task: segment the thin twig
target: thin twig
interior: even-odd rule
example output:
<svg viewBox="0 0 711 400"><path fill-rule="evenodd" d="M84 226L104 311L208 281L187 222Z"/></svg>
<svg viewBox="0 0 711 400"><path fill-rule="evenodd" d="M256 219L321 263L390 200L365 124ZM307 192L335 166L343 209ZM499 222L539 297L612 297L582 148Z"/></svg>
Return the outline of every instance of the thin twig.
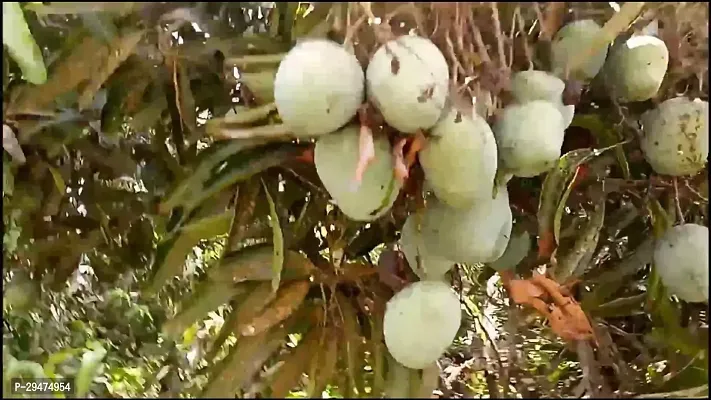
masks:
<svg viewBox="0 0 711 400"><path fill-rule="evenodd" d="M679 195L678 185L678 181L677 177L673 177L672 180L674 192L674 199L676 210L680 224L684 224L684 215L681 207Z"/></svg>
<svg viewBox="0 0 711 400"><path fill-rule="evenodd" d="M495 33L497 41L497 47L499 62L502 68L506 68L507 64L504 46L504 40L501 33L501 26L499 16L498 8L496 2L490 2L490 7L492 11L492 19Z"/></svg>

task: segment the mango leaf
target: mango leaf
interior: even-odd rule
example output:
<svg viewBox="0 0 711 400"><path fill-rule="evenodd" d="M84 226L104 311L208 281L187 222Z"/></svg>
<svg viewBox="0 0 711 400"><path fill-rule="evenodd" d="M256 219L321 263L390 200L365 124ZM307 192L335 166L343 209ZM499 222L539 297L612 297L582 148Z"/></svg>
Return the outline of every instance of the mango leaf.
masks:
<svg viewBox="0 0 711 400"><path fill-rule="evenodd" d="M386 395L385 398L408 398L410 395L410 390L411 370L396 361L388 353L388 372L385 391Z"/></svg>
<svg viewBox="0 0 711 400"><path fill-rule="evenodd" d="M431 398L434 391L438 386L440 378L440 369L436 361L429 366L420 371L416 371L419 375L419 385L417 385L411 395L413 398Z"/></svg>
<svg viewBox="0 0 711 400"><path fill-rule="evenodd" d="M337 368L339 341L339 336L334 329L324 331L326 338L326 344L320 347L321 349L319 357L315 359L315 367L313 373L310 373L311 382L311 386L307 393L309 397L321 397L329 382L333 379L337 372Z"/></svg>
<svg viewBox="0 0 711 400"><path fill-rule="evenodd" d="M79 15L83 25L83 26L97 38L108 44L115 40L119 33L119 31L116 25L113 21L113 17L104 13L87 13Z"/></svg>
<svg viewBox="0 0 711 400"><path fill-rule="evenodd" d="M100 372L102 365L102 361L108 352L103 348L99 347L95 349L87 351L82 355L81 365L75 377L75 396L78 398L85 398L89 392L91 385Z"/></svg>
<svg viewBox="0 0 711 400"><path fill-rule="evenodd" d="M212 311L224 304L230 301L230 299L244 292L249 288L245 285L234 285L229 282L214 282L209 281L202 282L189 299L184 302L179 313L172 318L165 322L162 328L163 333L176 340L184 331L189 326Z"/></svg>
<svg viewBox="0 0 711 400"><path fill-rule="evenodd" d="M238 294L232 299L231 303L233 306L228 315L226 316L218 334L213 342L212 342L210 351L206 354L205 358L209 363L216 357L222 346L225 342L233 333L237 326L238 308L251 294L250 290L255 285L250 285L250 289L246 289L243 293Z"/></svg>
<svg viewBox="0 0 711 400"><path fill-rule="evenodd" d="M231 229L230 244L239 244L244 240L247 233L247 228L250 222L252 222L257 202L261 189L260 179L253 177L239 186L236 208L236 212L233 223L233 228ZM225 247L225 252L223 255L228 253L234 246L230 245Z"/></svg>
<svg viewBox="0 0 711 400"><path fill-rule="evenodd" d="M576 168L574 173L560 199L559 203L556 209L553 220L553 231L556 245L560 243L560 233L563 213L565 210L567 201L573 188L576 186L577 177L579 176L580 168Z"/></svg>
<svg viewBox="0 0 711 400"><path fill-rule="evenodd" d="M233 331L239 335L244 328L259 315L260 315L267 306L274 300L276 292L272 290L271 283L264 282L258 284L254 289L235 309L235 319L233 327Z"/></svg>
<svg viewBox="0 0 711 400"><path fill-rule="evenodd" d="M80 111L91 105L95 95L116 68L132 54L134 49L143 36L144 30L126 32L108 45L100 40L88 35L83 36L80 41L67 56L57 62L46 83L40 86L24 86L20 89L16 99L9 112L14 113L33 113L43 109L65 94L75 89L79 94L78 103Z"/></svg>
<svg viewBox="0 0 711 400"><path fill-rule="evenodd" d="M559 210L561 202L567 201L566 188L575 175L578 167L609 150L620 146L625 142L621 142L610 146L599 149L591 149L587 148L574 150L565 154L559 159L557 164L546 176L542 186L537 215L539 231L538 245L540 258L549 258L558 243L555 231L555 226L560 224L557 211Z"/></svg>
<svg viewBox="0 0 711 400"><path fill-rule="evenodd" d="M330 30L333 22L328 17L333 6L333 2L317 2L312 4L313 8L314 9L305 16L297 18L294 25L292 36L297 40L301 38L325 38Z"/></svg>
<svg viewBox="0 0 711 400"><path fill-rule="evenodd" d="M191 191L183 200L182 204L188 213L209 198L235 184L245 180L267 169L281 164L299 154L303 151L301 147L290 144L273 144L237 153L223 160L216 171L204 180L190 187Z"/></svg>
<svg viewBox="0 0 711 400"><path fill-rule="evenodd" d="M240 333L245 336L252 336L257 335L264 331L269 329L287 318L298 309L303 303L310 288L310 282L301 280L290 283L279 289L276 295L276 299L259 315L241 329Z"/></svg>
<svg viewBox="0 0 711 400"><path fill-rule="evenodd" d="M561 256L554 268L553 274L558 282L564 282L571 278L575 278L583 274L591 261L598 243L600 232L604 223L606 197L602 188L602 184L598 184L596 192L594 195L594 208L590 213L587 221L576 240L572 248L568 252Z"/></svg>
<svg viewBox="0 0 711 400"><path fill-rule="evenodd" d="M24 164L26 162L26 158L12 128L4 123L3 125L3 148L12 158L16 162L20 164Z"/></svg>
<svg viewBox="0 0 711 400"><path fill-rule="evenodd" d="M135 31L125 33L112 42L107 46L102 47L103 53L95 55L101 57L99 62L91 72L89 83L83 83L79 90L78 109L82 110L88 107L92 102L95 95L110 76L133 52L133 51L143 37L144 31Z"/></svg>
<svg viewBox="0 0 711 400"><path fill-rule="evenodd" d="M302 375L310 364L310 361L314 355L318 355L318 350L319 342L322 332L322 327L315 327L308 332L297 345L295 349L286 355L283 359L283 363L270 384L269 398L285 398L289 393L299 382Z"/></svg>
<svg viewBox="0 0 711 400"><path fill-rule="evenodd" d="M233 282L254 281L271 281L273 277L272 270L274 249L271 244L251 246L226 255L219 266L208 271L208 276L215 281L229 281ZM307 278L310 274L314 273L316 268L306 256L298 252L289 250L285 252L281 280L290 280Z"/></svg>
<svg viewBox="0 0 711 400"><path fill-rule="evenodd" d="M582 308L586 310L593 310L601 304L611 298L624 284L629 283L629 278L643 268L652 261L652 256L654 241L653 237L649 237L634 249L634 253L630 254L609 271L602 274L588 283L594 284L594 290L583 294Z"/></svg>
<svg viewBox="0 0 711 400"><path fill-rule="evenodd" d="M576 126L584 128L590 131L597 139L599 145L604 147L611 146L623 139L610 128L610 124L606 124L602 119L600 114L576 114L570 126ZM630 169L626 154L623 147L619 146L614 149L617 161L621 169L624 179L631 179Z"/></svg>
<svg viewBox="0 0 711 400"><path fill-rule="evenodd" d="M549 257L552 253L556 246L554 231L555 222L554 221L556 212L567 183L573 176L577 167L583 163L591 157L593 153L592 149L587 148L585 149L578 149L565 154L558 161L557 165L545 177L542 187L537 215L539 231L539 254L545 258Z"/></svg>
<svg viewBox="0 0 711 400"><path fill-rule="evenodd" d="M224 136L219 132L223 129L228 128L232 125L246 125L251 124L263 119L276 110L276 106L273 102L262 106L249 108L244 106L236 107L233 112L219 118L214 118L208 121L206 125L206 130L209 135L216 136Z"/></svg>
<svg viewBox="0 0 711 400"><path fill-rule="evenodd" d="M55 377L55 371L57 366L71 359L80 353L81 349L68 348L52 354L49 356L43 366L43 370L48 377L53 378Z"/></svg>
<svg viewBox="0 0 711 400"><path fill-rule="evenodd" d="M106 12L124 14L131 11L139 3L131 2L51 2L47 5L40 2L27 3L26 8L40 15L65 14L78 14L102 12Z"/></svg>
<svg viewBox="0 0 711 400"><path fill-rule="evenodd" d="M255 147L262 143L254 141L235 141L229 141L219 142L204 150L198 156L197 163L190 168L193 173L177 183L177 184L167 197L159 206L160 213L166 213L183 203L192 192L194 188L206 180L221 167L224 168L225 160L241 151Z"/></svg>
<svg viewBox="0 0 711 400"><path fill-rule="evenodd" d="M246 86L257 101L262 104L272 103L274 100L274 82L276 73L276 69L269 69L256 72L245 72L240 74L239 81Z"/></svg>
<svg viewBox="0 0 711 400"><path fill-rule="evenodd" d="M277 212L275 204L264 181L262 181L262 185L264 188L268 203L270 212L270 224L272 229L273 237L272 245L274 250L273 254L272 269L272 291L276 292L279 287L284 260L284 242L283 235L279 221L279 216Z"/></svg>
<svg viewBox="0 0 711 400"><path fill-rule="evenodd" d="M206 386L200 398L221 398L232 397L240 388L244 388L252 378L262 367L265 361L278 349L283 345L284 338L291 332L298 330L300 324L307 324L310 328L312 320L306 317L310 311L304 308L303 312L297 313L279 326L255 336L241 338L231 350L227 357L217 366L214 376Z"/></svg>
<svg viewBox="0 0 711 400"><path fill-rule="evenodd" d="M279 36L281 40L287 43L292 43L292 31L299 7L300 3L298 2L282 2L276 4L276 6L269 15L269 29L271 34L275 36Z"/></svg>
<svg viewBox="0 0 711 400"><path fill-rule="evenodd" d="M3 2L3 43L7 48L9 55L17 63L21 70L24 77L27 81L36 85L41 85L47 81L47 73L41 51L34 39L29 29L19 2Z"/></svg>
<svg viewBox="0 0 711 400"><path fill-rule="evenodd" d="M168 280L181 273L187 256L201 240L210 239L227 233L234 213L232 209L197 221L183 227L172 237L159 244L156 252L156 256L153 264L154 274L144 291L145 295L152 295L158 292Z"/></svg>
<svg viewBox="0 0 711 400"><path fill-rule="evenodd" d="M197 128L196 103L191 89L189 73L187 69L183 64L176 61L174 75L174 79L177 79L176 86L176 106L179 111L181 119L183 123L191 133L189 137L189 142L193 143L197 140L200 133Z"/></svg>
<svg viewBox="0 0 711 400"><path fill-rule="evenodd" d="M367 342L370 346L371 362L370 362L373 372L372 393L376 396L380 396L385 391L386 373L387 350L384 344L383 321L383 313L374 310L373 314L369 320L370 324L370 338Z"/></svg>
<svg viewBox="0 0 711 400"><path fill-rule="evenodd" d="M638 295L618 298L600 305L589 311L595 318L617 318L643 314L644 312L644 302L647 294L640 294Z"/></svg>
<svg viewBox="0 0 711 400"><path fill-rule="evenodd" d="M349 299L339 293L336 293L337 306L340 313L343 339L341 342L344 351L340 353L345 359L349 383L348 387L350 391L348 397L356 397L364 395L363 381L361 381L365 358L363 341L356 311Z"/></svg>

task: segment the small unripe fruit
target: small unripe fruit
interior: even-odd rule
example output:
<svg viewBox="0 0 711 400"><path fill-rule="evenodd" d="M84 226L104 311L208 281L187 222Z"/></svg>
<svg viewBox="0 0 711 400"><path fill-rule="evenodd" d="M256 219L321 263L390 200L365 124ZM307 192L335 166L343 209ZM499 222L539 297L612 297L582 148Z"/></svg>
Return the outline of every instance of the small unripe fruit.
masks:
<svg viewBox="0 0 711 400"><path fill-rule="evenodd" d="M491 262L499 258L506 249L512 228L512 215L509 204L508 193L506 187L499 187L495 198L483 199L477 202L471 207L467 209L455 209L437 201L432 201L428 204L420 225L423 239L427 244L428 254L448 259L458 263L466 263L470 264Z"/></svg>
<svg viewBox="0 0 711 400"><path fill-rule="evenodd" d="M709 265L708 261L709 247L709 233L707 227L695 224L683 224L670 229L657 241L654 252L654 265L662 282L669 292L688 302L708 302L709 294Z"/></svg>
<svg viewBox="0 0 711 400"><path fill-rule="evenodd" d="M383 325L385 343L390 353L397 362L411 369L421 369L427 367L440 358L451 344L455 337L461 323L461 311L459 301L456 295L446 283L437 281L420 281L412 284L400 291L387 302Z"/></svg>
<svg viewBox="0 0 711 400"><path fill-rule="evenodd" d="M512 232L511 237L505 250L501 257L488 265L497 271L513 270L526 256L530 250L531 244L530 235L525 231L521 231L519 232Z"/></svg>
<svg viewBox="0 0 711 400"><path fill-rule="evenodd" d="M669 61L669 52L664 42L657 37L645 36L633 36L625 43L612 51L605 64L605 79L608 89L612 91L617 99L623 102L644 101L656 96L667 70Z"/></svg>
<svg viewBox="0 0 711 400"><path fill-rule="evenodd" d="M684 97L677 97L663 102L655 109L649 111L642 116L643 135L640 145L645 157L656 173L675 176L693 175L703 169L707 161L709 150L708 125L708 102L697 99L692 101Z"/></svg>
<svg viewBox="0 0 711 400"><path fill-rule="evenodd" d="M492 130L484 119L475 114L468 115L452 107L434 127L425 147L419 152L419 158L426 177L437 197L451 207L466 208L472 205L476 200L491 197L497 166L497 149Z"/></svg>
<svg viewBox="0 0 711 400"><path fill-rule="evenodd" d="M359 186L354 186L354 176L359 156L359 126L349 125L334 133L321 137L316 144L314 154L314 161L317 172L325 188L343 213L353 220L362 221L369 221L374 220L383 215L391 208L397 197L402 185L395 177L393 169L393 162L390 149L390 145L386 137L382 136L374 137L375 158L368 167Z"/></svg>
<svg viewBox="0 0 711 400"><path fill-rule="evenodd" d="M405 35L390 41L381 46L375 53L370 61L366 71L367 91L370 101L377 107L388 124L402 133L413 133L420 129L429 129L435 124L442 114L448 92L449 71L447 63L441 52L430 40L421 37Z"/></svg>
<svg viewBox="0 0 711 400"><path fill-rule="evenodd" d="M515 73L512 78L511 83L511 92L517 103L521 104L537 100L545 100L553 103L562 102L562 95L565 88L565 84L562 80L555 76L543 71L533 70L527 70Z"/></svg>
<svg viewBox="0 0 711 400"><path fill-rule="evenodd" d="M401 230L400 245L402 251L410 267L421 280L437 280L442 278L452 267L455 263L447 259L432 255L428 252L427 245L418 229L418 221L420 216L416 214L412 214L407 219Z"/></svg>
<svg viewBox="0 0 711 400"><path fill-rule="evenodd" d="M364 73L357 59L342 46L329 40L313 39L303 41L294 46L280 63L274 82L274 99L279 114L284 124L297 136L316 136L330 133L340 128L354 117L364 98Z"/></svg>
<svg viewBox="0 0 711 400"><path fill-rule="evenodd" d="M537 100L522 104L513 104L506 107L493 129L496 139L501 163L506 170L519 177L531 177L536 176L551 169L560 157L564 137L565 123L559 109L551 103L543 100Z"/></svg>
<svg viewBox="0 0 711 400"><path fill-rule="evenodd" d="M565 71L567 64L571 62L574 57L580 56L581 51L589 47L593 39L602 28L594 21L590 19L573 21L561 28L555 35L551 44L551 63L552 69L557 75L561 76ZM569 77L585 80L590 80L594 78L603 67L608 51L607 45L605 48L590 56L586 62L578 69L573 71L569 71Z"/></svg>
<svg viewBox="0 0 711 400"><path fill-rule="evenodd" d="M566 128L570 125L574 117L575 105L563 105L563 93L565 89L565 84L562 80L555 76L543 71L531 70L517 72L513 77L511 83L511 92L517 104L524 104L532 101L541 100L547 101L556 106L563 118L564 124Z"/></svg>

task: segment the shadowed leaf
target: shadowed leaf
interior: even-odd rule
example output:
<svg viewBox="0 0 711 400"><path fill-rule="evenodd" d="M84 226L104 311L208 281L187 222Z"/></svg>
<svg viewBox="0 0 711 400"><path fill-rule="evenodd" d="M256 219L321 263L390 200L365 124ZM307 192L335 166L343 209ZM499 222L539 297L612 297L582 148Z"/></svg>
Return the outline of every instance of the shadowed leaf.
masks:
<svg viewBox="0 0 711 400"><path fill-rule="evenodd" d="M313 356L318 355L319 340L322 333L322 328L318 327L314 327L307 333L292 351L283 358L283 363L277 372L273 380L270 384L270 390L269 397L274 398L283 398L289 394L290 390L298 384L303 373L307 371L310 361Z"/></svg>
<svg viewBox="0 0 711 400"><path fill-rule="evenodd" d="M228 281L239 282L251 280L271 281L273 277L272 271L274 248L270 245L255 245L229 254L224 257L220 266L212 269L208 273L211 279L217 281ZM314 272L315 268L308 258L300 253L290 250L285 252L283 271L281 280L301 279L307 277Z"/></svg>
<svg viewBox="0 0 711 400"><path fill-rule="evenodd" d="M273 248L272 273L272 277L271 281L272 287L272 291L276 292L279 287L284 261L284 240L282 231L279 220L279 216L277 212L275 204L264 181L262 183L269 207L270 223L272 230L273 237L272 244Z"/></svg>
<svg viewBox="0 0 711 400"><path fill-rule="evenodd" d="M213 238L217 236L226 234L230 228L230 224L234 213L232 209L191 223L176 232L174 236L158 245L156 258L153 265L154 275L144 291L145 294L150 295L157 293L171 278L181 273L187 256L201 240Z"/></svg>
<svg viewBox="0 0 711 400"><path fill-rule="evenodd" d="M200 285L190 297L181 307L181 311L163 325L163 333L176 340L185 330L189 326L202 317L206 316L209 312L230 301L230 299L248 290L248 284L235 285L228 283L218 283L207 281L200 284Z"/></svg>
<svg viewBox="0 0 711 400"><path fill-rule="evenodd" d="M280 288L276 295L276 299L258 316L242 328L240 333L245 336L253 336L259 334L287 318L295 311L299 308L304 301L311 284L307 281L296 281L288 284Z"/></svg>

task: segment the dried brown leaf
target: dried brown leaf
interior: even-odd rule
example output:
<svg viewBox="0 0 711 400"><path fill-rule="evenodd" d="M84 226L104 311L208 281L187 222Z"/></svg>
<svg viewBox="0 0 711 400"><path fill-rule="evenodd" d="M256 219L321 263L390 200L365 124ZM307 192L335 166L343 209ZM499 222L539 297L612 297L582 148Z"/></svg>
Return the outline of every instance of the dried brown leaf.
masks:
<svg viewBox="0 0 711 400"><path fill-rule="evenodd" d="M54 66L46 83L42 85L28 85L21 88L8 113L33 113L44 108L49 105L58 97L74 89L79 92L78 109L82 110L91 104L96 93L117 67L131 55L134 49L143 36L144 31L134 31L119 37L108 45L92 36L85 36L69 55Z"/></svg>

